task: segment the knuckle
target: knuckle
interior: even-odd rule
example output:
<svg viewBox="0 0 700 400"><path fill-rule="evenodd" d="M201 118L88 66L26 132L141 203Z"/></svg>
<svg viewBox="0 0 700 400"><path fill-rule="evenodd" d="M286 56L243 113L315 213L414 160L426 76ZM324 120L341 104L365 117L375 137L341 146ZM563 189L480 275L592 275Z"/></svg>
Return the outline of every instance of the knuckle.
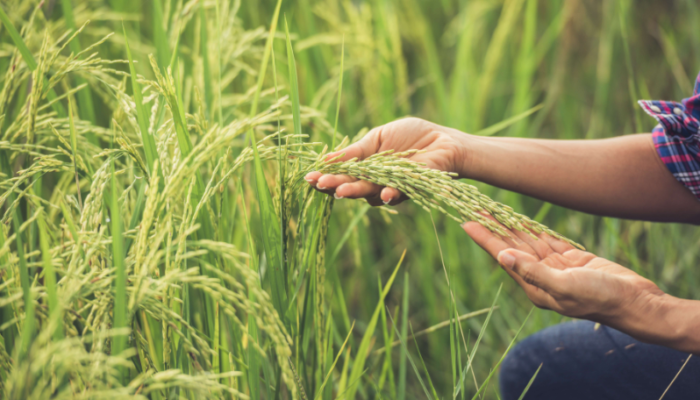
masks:
<svg viewBox="0 0 700 400"><path fill-rule="evenodd" d="M532 267L528 266L522 266L520 269L520 274L524 281L529 284L536 284L538 280L538 276L536 272Z"/></svg>

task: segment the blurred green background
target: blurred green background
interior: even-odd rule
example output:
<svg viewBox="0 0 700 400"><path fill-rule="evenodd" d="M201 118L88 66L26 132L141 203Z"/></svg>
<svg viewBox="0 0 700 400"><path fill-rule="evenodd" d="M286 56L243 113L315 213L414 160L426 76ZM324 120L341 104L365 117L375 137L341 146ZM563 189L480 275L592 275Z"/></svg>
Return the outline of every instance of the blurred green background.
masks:
<svg viewBox="0 0 700 400"><path fill-rule="evenodd" d="M352 138L373 127L410 114L472 134L540 105L537 112L495 134L537 138L600 138L650 131L655 122L636 105L637 99L679 100L692 94L693 77L700 66L700 37L694 30L700 21L700 5L691 0L646 2L623 0L586 1L490 0L376 0L360 1L316 0L283 1L282 7L294 44L304 117L303 130L315 139L327 141L327 122L334 120L342 42L345 50L339 132ZM408 280L411 327L416 331L449 319L448 289L440 258L440 246L450 273L460 315L490 306L501 283L504 289L474 362L476 381L482 382L499 359L532 306L524 294L454 222L435 215L436 237L431 216L409 202L396 207L396 215L379 209L368 209L339 248L338 257L331 257L356 215L364 213L363 202L338 200L331 220L327 249L329 274L335 275L331 304L340 322L339 304L346 303L349 320L356 319L360 333L378 301L377 278L386 280L404 249L408 249L405 265ZM700 299L697 275L699 231L693 227L676 224L659 224L595 217L552 206L535 199L477 184L489 196L541 221L600 255L614 260L657 282L663 290L680 297ZM227 10L233 29L248 30L240 42L229 42L222 36L220 56L227 69L221 103L233 110L225 119L248 114L245 96L255 84L263 43L276 2L270 0L229 1ZM112 31L121 32L121 20L125 21L132 51L139 62L138 73L151 77L147 54L158 52L154 43L153 8L150 0L75 1L76 26L91 20L80 39L84 47ZM180 43L185 73L185 103L191 106L194 87L206 94L198 32L214 19L215 1L163 1L166 17L178 13L187 24ZM446 329L418 338L422 356L440 395L449 396L452 391L449 333ZM59 2L3 1L3 7L17 22L40 5L52 35L60 36L65 31ZM555 313L536 310L526 324L521 337L564 320ZM277 74L284 87L287 69L284 39L284 19L280 22L275 48ZM98 48L103 59L124 58L124 40L116 34ZM108 126L111 111L107 100L93 92L96 123ZM6 31L1 30L0 70L6 71L12 49ZM481 328L483 316L463 323L470 350ZM392 312L401 301L404 284L399 280L385 302ZM408 398L422 398L422 390L409 370ZM373 364L367 372L368 381L379 379L380 368ZM41 35L34 35L28 44L33 51L40 47ZM485 397L495 398L496 383L492 381ZM201 2L208 8L204 17L196 11ZM467 386L473 395L475 386L470 378ZM210 38L211 51L218 45ZM269 75L266 88L273 87Z"/></svg>

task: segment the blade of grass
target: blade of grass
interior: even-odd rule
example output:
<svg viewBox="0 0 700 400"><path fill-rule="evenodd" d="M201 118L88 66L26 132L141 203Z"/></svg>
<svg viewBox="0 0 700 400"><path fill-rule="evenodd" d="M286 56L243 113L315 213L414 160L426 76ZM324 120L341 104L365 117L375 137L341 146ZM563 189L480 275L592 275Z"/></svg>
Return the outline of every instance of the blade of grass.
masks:
<svg viewBox="0 0 700 400"><path fill-rule="evenodd" d="M208 47L208 23L204 6L204 2L201 2L199 7L200 25L200 43L203 73L204 87L204 95L206 107L206 114L211 118L212 110L212 89L209 54Z"/></svg>
<svg viewBox="0 0 700 400"><path fill-rule="evenodd" d="M335 146L336 136L339 118L341 99L343 83L344 73L344 34L343 36L341 47L341 58L339 75L338 90L338 94L336 104L336 113L335 117L334 128L332 138L331 151L335 151Z"/></svg>
<svg viewBox="0 0 700 400"><path fill-rule="evenodd" d="M402 300L402 306L401 311L402 315L401 322L401 331L399 337L400 342L399 365L398 387L397 394L397 400L405 400L406 394L406 376L407 372L406 367L406 361L408 353L407 344L408 313L409 307L409 276L407 271L404 277L404 284Z"/></svg>
<svg viewBox="0 0 700 400"><path fill-rule="evenodd" d="M94 124L96 123L96 118L94 110L91 89L87 86L78 92L79 107L79 111L82 119L88 120ZM75 32L77 29L74 19L72 3L72 0L61 0L64 19L66 26L71 32ZM79 54L82 49L79 37L75 37L69 44L72 53ZM94 144L98 144L98 138L91 132L86 134L89 141ZM88 83L82 75L76 75L76 83L78 86Z"/></svg>
<svg viewBox="0 0 700 400"><path fill-rule="evenodd" d="M49 312L50 317L57 323L56 329L53 334L54 340L59 340L64 337L60 306L58 299L56 279L56 274L54 268L50 251L49 238L46 225L44 218L43 211L40 211L37 218L39 233L40 245L42 256L44 275L44 280L48 298Z"/></svg>
<svg viewBox="0 0 700 400"><path fill-rule="evenodd" d="M248 133L248 140L252 146L254 158L255 180L262 222L263 235L263 243L269 266L269 270L264 277L270 277L273 304L280 316L284 319L287 301L287 295L284 274L283 256L281 250L281 233L279 229L279 221L274 206L257 147L257 143L252 128ZM258 102L271 52L282 0L278 0L272 20L265 47L257 84L250 111L250 118L254 117L257 113Z"/></svg>
<svg viewBox="0 0 700 400"><path fill-rule="evenodd" d="M169 47L165 30L163 18L163 10L161 0L153 0L153 41L156 48L156 55L158 64L162 71L165 71L168 65L170 57L169 52Z"/></svg>
<svg viewBox="0 0 700 400"><path fill-rule="evenodd" d="M330 378L335 367L339 359L343 352L345 347L349 340L353 330L355 322L353 321L352 325L346 338L338 352L336 357L329 370L324 380L318 389L317 394L314 399L316 400L320 398L323 393L323 389L327 383Z"/></svg>
<svg viewBox="0 0 700 400"><path fill-rule="evenodd" d="M511 341L498 362L491 371L485 380L482 384L480 389L476 392L472 399L472 400L476 400L484 389L488 386L489 381L498 369L498 368L505 358L517 339L520 333L532 314L535 308L533 306L530 311L518 330Z"/></svg>
<svg viewBox="0 0 700 400"><path fill-rule="evenodd" d="M485 333L487 327L500 294L503 285L501 284L497 292L493 302L491 308L481 329L471 353L468 359L467 364L462 371L459 383L455 388L453 392L453 399L456 399L460 392L467 373L471 368L476 352L483 337Z"/></svg>
<svg viewBox="0 0 700 400"><path fill-rule="evenodd" d="M113 159L111 162L111 183L110 198L112 249L113 266L115 269L115 277L114 288L115 292L113 329L115 329L127 327L127 313L126 306L127 302L126 291L126 275L124 259L124 251L118 189ZM112 340L111 354L114 356L118 355L125 350L127 343L127 335L116 335ZM122 378L125 378L124 371L122 371Z"/></svg>
<svg viewBox="0 0 700 400"><path fill-rule="evenodd" d="M432 399L432 398L426 386L425 385L416 365L410 353L406 352L406 355L419 382L427 399ZM396 327L393 317L389 314L392 319L392 323L394 330L401 340L402 344L406 343L406 338L402 336Z"/></svg>
<svg viewBox="0 0 700 400"><path fill-rule="evenodd" d="M60 203L61 210L72 237L74 241L79 248L81 256L84 257L84 253L78 232L75 224L71 214L70 213L63 200L61 200Z"/></svg>
<svg viewBox="0 0 700 400"><path fill-rule="evenodd" d="M287 21L285 16L285 26L286 44L290 89L290 97L292 104L292 111L294 131L294 135L299 135L302 133L301 126L299 93L298 81L295 58L289 34L289 29ZM300 142L303 139L299 138Z"/></svg>
<svg viewBox="0 0 700 400"><path fill-rule="evenodd" d="M35 71L38 67L37 63L30 51L24 42L18 31L17 31L2 7L0 7L0 20L5 26L12 40L22 56L25 62L31 71ZM59 117L65 117L66 113L61 103L57 101L53 102L57 97L55 92L52 88L48 93L48 100L52 102L52 107ZM46 85L48 85L48 80L44 80L44 89L46 89Z"/></svg>
<svg viewBox="0 0 700 400"><path fill-rule="evenodd" d="M519 397L518 400L523 400L525 396L529 390L535 379L541 369L543 364L541 363L535 372L523 391Z"/></svg>
<svg viewBox="0 0 700 400"><path fill-rule="evenodd" d="M140 84L138 83L137 76L124 24L122 22L122 26L124 34L125 46L127 54L132 85L134 99L138 122L141 133L142 143L144 151L146 157L147 167L149 174L153 172L154 164L158 158L155 141L148 131L148 121L146 111L143 105L143 97Z"/></svg>
<svg viewBox="0 0 700 400"><path fill-rule="evenodd" d="M363 204L359 209L351 221L348 225L340 240L338 241L330 259L330 262L333 263L338 255L344 244L350 236L354 228L357 224L371 207L369 204Z"/></svg>
<svg viewBox="0 0 700 400"><path fill-rule="evenodd" d="M384 300L390 289L402 263L406 254L405 249L392 274L380 295L378 303L362 338L349 379L350 385L348 386L346 398L355 400L361 375L364 371L364 367L368 354L369 347L377 324L380 311L380 308L384 306Z"/></svg>
<svg viewBox="0 0 700 400"><path fill-rule="evenodd" d="M475 133L475 135L484 136L490 136L511 126L539 110L543 107L543 104L540 104L524 112L488 127L480 130Z"/></svg>
<svg viewBox="0 0 700 400"><path fill-rule="evenodd" d="M12 214L12 226L15 233L15 242L19 266L20 284L22 289L25 313L24 325L21 334L21 343L19 360L22 360L28 351L34 336L35 326L34 316L35 312L31 291L29 279L29 273L26 261L23 237L20 230L23 222L21 213L17 204L15 204L16 199L14 191L10 191L7 197L6 203L9 207L13 207ZM12 177L12 172L6 150L0 150L0 168L4 173L6 177Z"/></svg>
<svg viewBox="0 0 700 400"><path fill-rule="evenodd" d="M439 397L434 386L430 377L430 374L426 366L419 348L418 344L416 340L416 336L413 332L412 325L408 324L411 331L411 336L413 339L414 344L422 366L428 382L428 384L435 399L439 399Z"/></svg>
<svg viewBox="0 0 700 400"><path fill-rule="evenodd" d="M444 321L422 330L408 337L408 339L412 339L415 337L420 337L437 331L443 328L447 327L451 327L453 324L488 313L492 308L486 308L479 310L464 314L455 319L453 317L449 320ZM374 351L375 354L379 354L387 350L386 345L385 347L378 349ZM391 343L390 347L394 347L400 344L400 340L396 340ZM498 305L494 308L498 309Z"/></svg>
<svg viewBox="0 0 700 400"><path fill-rule="evenodd" d="M73 114L74 114L72 102L69 96L68 100L69 106L69 112L68 110L69 117L70 139L71 149L73 158L73 162L74 172L76 184L76 191L78 199L78 203L81 210L83 209L82 198L81 194L80 185L79 174L77 166L77 159L78 155L77 150L77 135L74 123L74 119Z"/></svg>
<svg viewBox="0 0 700 400"><path fill-rule="evenodd" d="M260 363L258 358L258 354L253 345L249 344L247 349L248 367L248 383L251 399L259 399L260 388L259 367ZM251 268L259 274L258 262L258 258L248 219L247 210L245 203L245 198L241 182L239 179L238 183L239 197L241 201L242 208L247 237L247 242L250 256L250 262ZM258 334L257 323L253 315L248 315L248 330L249 340L258 342ZM254 301L254 295L249 290L249 300Z"/></svg>

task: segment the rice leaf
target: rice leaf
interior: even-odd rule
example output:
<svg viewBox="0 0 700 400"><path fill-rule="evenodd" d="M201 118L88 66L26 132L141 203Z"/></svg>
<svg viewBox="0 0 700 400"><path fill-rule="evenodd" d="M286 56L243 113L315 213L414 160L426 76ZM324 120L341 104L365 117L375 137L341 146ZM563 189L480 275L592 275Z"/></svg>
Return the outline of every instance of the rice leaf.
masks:
<svg viewBox="0 0 700 400"><path fill-rule="evenodd" d="M143 104L143 97L140 84L139 84L132 56L129 45L125 26L122 24L124 35L125 44L128 60L134 99L138 122L141 133L142 143L146 158L148 173L152 173L155 162L158 158L155 141L148 131L148 121L146 111Z"/></svg>
<svg viewBox="0 0 700 400"><path fill-rule="evenodd" d="M0 7L0 21L6 28L12 40L19 51L28 67L31 71L35 71L39 67L33 56L24 42L18 31L17 31L2 7ZM50 89L47 96L52 105L52 107L59 117L65 117L66 112L60 102L56 101L57 96L54 90ZM48 81L44 79L44 89L46 89L46 85L48 85Z"/></svg>
<svg viewBox="0 0 700 400"><path fill-rule="evenodd" d="M285 16L285 28L286 42L287 58L290 87L290 96L292 104L292 112L294 131L294 135L300 135L302 132L301 125L300 108L299 93L298 80L294 53L289 34L288 24ZM297 140L301 141L301 137Z"/></svg>
<svg viewBox="0 0 700 400"><path fill-rule="evenodd" d="M153 41L156 48L156 52L158 64L162 71L165 71L168 65L170 59L168 42L163 19L163 9L161 0L153 0Z"/></svg>
<svg viewBox="0 0 700 400"><path fill-rule="evenodd" d="M532 313L535 308L533 306L523 322L499 360L496 365L492 368L490 373L482 384L481 388L476 392L472 399L472 400L476 400L484 389L488 386L489 381L498 369L498 368L505 358L514 344L523 328L529 319ZM533 377L530 382L532 382Z"/></svg>
<svg viewBox="0 0 700 400"><path fill-rule="evenodd" d="M335 143L338 124L339 118L341 99L343 83L344 73L344 62L345 44L344 35L341 47L341 58L339 74L338 90L338 94L336 104L336 113L335 117L334 128L332 138L331 151L335 150Z"/></svg>
<svg viewBox="0 0 700 400"><path fill-rule="evenodd" d="M78 198L79 205L81 209L83 209L79 175L77 164L78 153L77 150L77 135L74 123L74 119L73 114L74 113L71 99L69 96L68 100L69 106L69 112L68 110L69 118L70 141L73 160L73 164L76 186L76 190Z"/></svg>
<svg viewBox="0 0 700 400"><path fill-rule="evenodd" d="M497 292L489 312L486 318L475 343L472 349L472 351L468 358L467 364L462 371L459 383L455 387L453 393L453 399L455 399L462 389L464 380L467 372L471 369L475 354L484 335L499 296L503 285L501 284Z"/></svg>
<svg viewBox="0 0 700 400"><path fill-rule="evenodd" d="M29 279L29 273L25 253L23 237L20 228L22 225L22 216L16 201L16 197L14 191L9 191L6 201L8 205L12 207L12 227L15 233L15 241L19 267L20 283L22 290L25 311L24 324L21 335L21 343L19 360L23 359L28 351L33 340L35 331L35 324L34 317L35 313ZM12 172L6 150L0 150L0 171L7 176L12 176Z"/></svg>
<svg viewBox="0 0 700 400"><path fill-rule="evenodd" d="M426 386L425 385L418 369L409 352L405 352L406 356L411 365L414 372L420 384L426 399L432 399L432 398ZM392 317L392 324L396 333L399 337L399 339L404 345L407 340L404 336L403 337L396 327L395 322Z"/></svg>
<svg viewBox="0 0 700 400"><path fill-rule="evenodd" d="M79 110L81 118L89 121L95 124L96 120L93 104L92 94L89 86L87 86L78 92ZM73 13L72 0L61 0L64 19L66 26L71 32L75 32L77 29L75 22ZM69 44L72 53L77 54L82 50L79 37L75 37ZM82 75L78 74L76 77L76 81L77 87L88 83ZM98 144L97 137L90 131L86 136L91 143Z"/></svg>
<svg viewBox="0 0 700 400"><path fill-rule="evenodd" d="M248 132L248 138L253 150L254 160L255 180L262 222L263 238L263 243L269 266L269 271L264 275L270 279L273 304L282 319L287 308L287 300L286 281L284 273L283 256L281 251L282 241L278 216L276 212L265 176L253 129ZM278 0L272 20L266 43L261 66L250 112L251 118L257 114L258 102L271 52L282 0Z"/></svg>
<svg viewBox="0 0 700 400"><path fill-rule="evenodd" d="M44 282L46 289L48 298L49 314L53 320L57 322L57 327L53 334L54 340L59 340L64 337L62 321L62 311L59 304L57 291L56 276L50 251L49 238L43 211L40 211L37 217L37 223L39 231L40 244L44 273Z"/></svg>
<svg viewBox="0 0 700 400"><path fill-rule="evenodd" d="M408 353L407 346L407 335L409 303L409 276L407 271L404 277L404 284L401 311L402 315L401 322L401 329L399 337L400 341L399 368L397 399L401 400L405 400L406 396L406 361Z"/></svg>
<svg viewBox="0 0 700 400"><path fill-rule="evenodd" d="M523 400L525 396L529 390L535 379L541 369L543 364L541 363L535 372L523 391L519 397L518 400Z"/></svg>
<svg viewBox="0 0 700 400"><path fill-rule="evenodd" d="M250 392L251 399L260 399L260 362L258 352L252 345L248 345L247 351L248 371L248 385ZM250 261L250 266L254 271L259 272L257 250L256 252L255 243L252 237L243 190L240 179L238 182L239 197L241 201L247 237L248 251L251 256ZM248 340L258 342L258 332L257 323L254 315L248 314ZM254 301L255 299L254 295L249 290L249 300Z"/></svg>
<svg viewBox="0 0 700 400"><path fill-rule="evenodd" d="M317 394L315 400L319 399L323 394L323 390L325 386L328 382L337 363L344 350L345 346L346 346L351 335L354 327L354 320L351 328L336 356L324 380L320 386L317 390Z"/></svg>
<svg viewBox="0 0 700 400"><path fill-rule="evenodd" d="M409 323L409 327L411 331L411 337L413 340L418 355L429 385L432 394L435 399L440 399L433 384L431 379L430 374L423 359L420 349L416 340L416 336L413 331L412 327Z"/></svg>
<svg viewBox="0 0 700 400"><path fill-rule="evenodd" d="M524 112L478 131L473 134L481 136L490 136L511 126L520 121L539 110L543 107L543 103L538 105Z"/></svg>
<svg viewBox="0 0 700 400"><path fill-rule="evenodd" d="M5 12L1 6L0 8L0 20L5 26L11 38L21 55L27 65L32 72L39 66L17 30L11 22L8 16Z"/></svg>
<svg viewBox="0 0 700 400"><path fill-rule="evenodd" d="M112 246L112 260L115 271L114 294L115 292L114 305L114 313L113 328L115 329L127 327L127 310L126 281L125 258L122 232L121 215L119 203L119 197L117 181L114 166L114 162L112 159L111 164L111 171L110 206ZM127 343L127 339L126 335L116 335L112 340L112 346L111 351L112 355L119 355L125 350Z"/></svg>
<svg viewBox="0 0 700 400"><path fill-rule="evenodd" d="M202 1L199 8L200 24L200 43L203 73L204 87L204 95L207 115L211 116L212 110L212 89L210 65L208 46L208 23L206 15L206 11L204 7L204 3Z"/></svg>
<svg viewBox="0 0 700 400"><path fill-rule="evenodd" d="M390 289L402 263L406 254L405 249L398 263L380 295L378 303L365 331L357 353L349 379L349 384L345 398L351 399L355 399L358 388L360 378L364 370L364 366L368 356L370 343L371 343L378 320L380 310L384 305L384 300Z"/></svg>

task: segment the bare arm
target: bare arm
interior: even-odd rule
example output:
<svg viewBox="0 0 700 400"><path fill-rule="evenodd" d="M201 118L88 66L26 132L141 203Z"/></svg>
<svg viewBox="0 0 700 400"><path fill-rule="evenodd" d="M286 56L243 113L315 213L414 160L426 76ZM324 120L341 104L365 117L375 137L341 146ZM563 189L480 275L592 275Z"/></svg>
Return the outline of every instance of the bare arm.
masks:
<svg viewBox="0 0 700 400"><path fill-rule="evenodd" d="M473 179L570 208L599 215L642 220L700 224L700 203L691 192L675 179L657 155L650 134L639 134L599 140L554 140L484 137L471 135L416 118L406 118L375 128L358 142L328 157L346 154L342 159L365 158L379 151L420 149L425 151L410 158L426 163L429 167L459 173L461 177ZM323 175L313 171L305 177L313 187L340 198L366 198L372 205L395 204L406 198L395 189L382 187L345 176Z"/></svg>
<svg viewBox="0 0 700 400"><path fill-rule="evenodd" d="M470 156L465 159L464 175L499 187L521 193L559 205L593 214L633 219L669 222L700 223L700 203L691 192L676 180L661 161L654 148L650 134L639 134L599 140L542 140L536 139L465 137L465 142Z"/></svg>

